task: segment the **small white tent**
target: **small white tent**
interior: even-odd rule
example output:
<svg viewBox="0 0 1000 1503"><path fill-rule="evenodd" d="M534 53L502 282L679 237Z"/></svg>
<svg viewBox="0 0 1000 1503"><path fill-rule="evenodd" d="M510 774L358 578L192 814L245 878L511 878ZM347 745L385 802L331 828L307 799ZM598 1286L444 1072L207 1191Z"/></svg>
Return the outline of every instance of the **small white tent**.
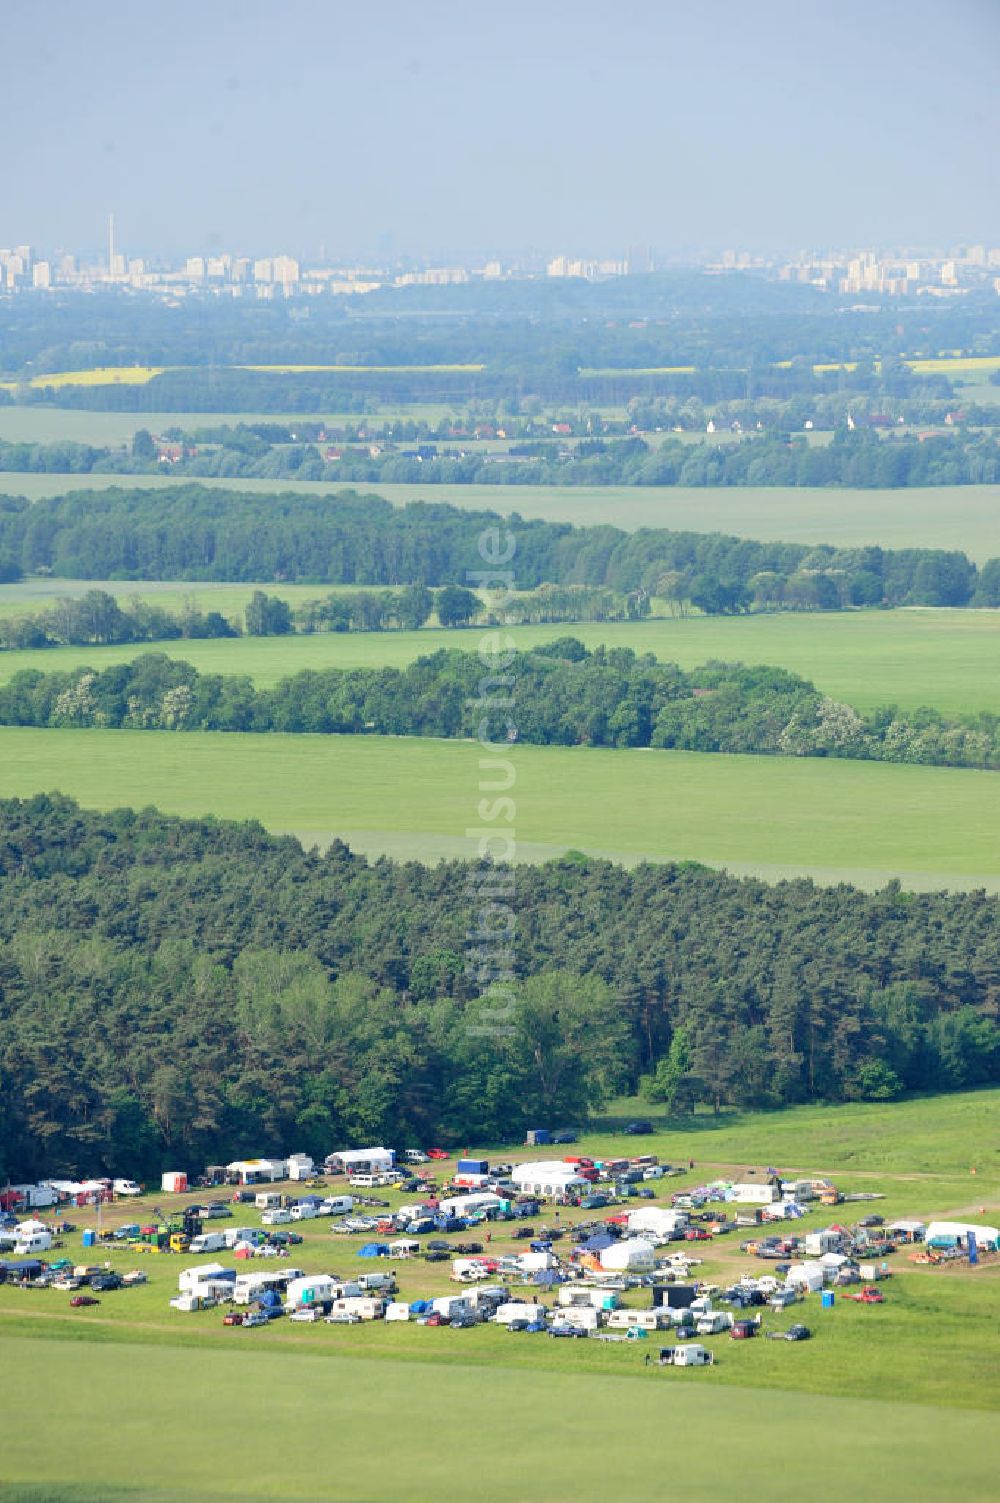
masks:
<svg viewBox="0 0 1000 1503"><path fill-rule="evenodd" d="M602 1268L617 1271L644 1272L652 1271L654 1265L654 1249L651 1243L641 1238L631 1238L613 1243L601 1252L600 1257Z"/></svg>
<svg viewBox="0 0 1000 1503"><path fill-rule="evenodd" d="M810 1292L818 1292L824 1287L825 1276L822 1264L810 1261L790 1265L786 1279L786 1285L796 1288L803 1288Z"/></svg>

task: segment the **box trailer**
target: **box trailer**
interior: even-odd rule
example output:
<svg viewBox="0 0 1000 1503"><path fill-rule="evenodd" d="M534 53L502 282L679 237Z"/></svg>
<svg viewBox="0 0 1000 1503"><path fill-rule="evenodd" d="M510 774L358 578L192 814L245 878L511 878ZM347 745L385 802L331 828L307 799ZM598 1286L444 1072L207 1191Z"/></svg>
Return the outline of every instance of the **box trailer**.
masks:
<svg viewBox="0 0 1000 1503"><path fill-rule="evenodd" d="M188 1178L186 1173L178 1171L165 1171L161 1177L161 1193L182 1193L188 1190Z"/></svg>

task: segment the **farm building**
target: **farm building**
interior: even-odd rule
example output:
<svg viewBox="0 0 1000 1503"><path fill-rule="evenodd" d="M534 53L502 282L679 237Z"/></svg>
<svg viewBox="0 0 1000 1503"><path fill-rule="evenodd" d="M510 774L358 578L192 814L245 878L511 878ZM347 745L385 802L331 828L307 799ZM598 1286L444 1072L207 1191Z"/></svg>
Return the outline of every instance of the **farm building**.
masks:
<svg viewBox="0 0 1000 1503"><path fill-rule="evenodd" d="M777 1175L767 1170L755 1169L750 1168L744 1171L732 1186L731 1197L734 1202L766 1205L781 1199L781 1184Z"/></svg>
<svg viewBox="0 0 1000 1503"><path fill-rule="evenodd" d="M585 1193L590 1189L589 1182L579 1174L575 1167L562 1161L536 1161L513 1166L510 1177L520 1193L529 1193L545 1198Z"/></svg>

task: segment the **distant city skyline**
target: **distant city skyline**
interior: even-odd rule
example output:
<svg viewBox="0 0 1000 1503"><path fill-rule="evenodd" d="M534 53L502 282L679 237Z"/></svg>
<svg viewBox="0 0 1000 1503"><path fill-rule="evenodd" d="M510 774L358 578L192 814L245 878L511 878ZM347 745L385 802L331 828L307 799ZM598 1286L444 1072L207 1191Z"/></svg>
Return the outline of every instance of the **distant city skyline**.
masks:
<svg viewBox="0 0 1000 1503"><path fill-rule="evenodd" d="M994 79L1000 50L1000 8L992 0L912 1L904 10L879 0L846 0L833 11L777 0L763 8L721 0L707 12L669 0L640 0L616 14L591 0L568 7L513 1L497 13L442 0L417 7L391 0L368 12L330 0L295 0L280 12L262 0L231 0L143 9L140 24L124 28L116 16L52 0L43 8L20 7L5 18L5 136L0 172L0 245L25 238L93 253L102 246L108 211L118 215L117 240L140 255L283 247L289 254L393 262L399 255L442 265L480 253L621 256L627 246L652 243L664 257L740 246L756 254L809 246L1000 243L995 142L1000 138L1000 98Z"/></svg>

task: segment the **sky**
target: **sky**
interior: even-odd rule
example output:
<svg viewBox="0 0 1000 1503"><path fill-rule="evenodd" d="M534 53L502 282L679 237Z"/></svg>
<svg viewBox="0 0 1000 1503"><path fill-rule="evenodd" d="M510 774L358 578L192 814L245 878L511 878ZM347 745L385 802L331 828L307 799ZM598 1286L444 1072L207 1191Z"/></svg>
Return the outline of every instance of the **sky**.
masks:
<svg viewBox="0 0 1000 1503"><path fill-rule="evenodd" d="M71 0L8 7L0 36L5 63L0 108L0 243L94 252L105 244L108 211L115 211L119 245L130 254L289 253L310 260L454 259L525 252L613 255L649 245L665 256L732 247L761 251L853 246L945 247L964 242L999 245L1000 0L844 0L827 5L808 0L714 0L710 3L514 0L488 7L471 0L385 0L365 5L334 0L177 0L98 8Z"/></svg>

